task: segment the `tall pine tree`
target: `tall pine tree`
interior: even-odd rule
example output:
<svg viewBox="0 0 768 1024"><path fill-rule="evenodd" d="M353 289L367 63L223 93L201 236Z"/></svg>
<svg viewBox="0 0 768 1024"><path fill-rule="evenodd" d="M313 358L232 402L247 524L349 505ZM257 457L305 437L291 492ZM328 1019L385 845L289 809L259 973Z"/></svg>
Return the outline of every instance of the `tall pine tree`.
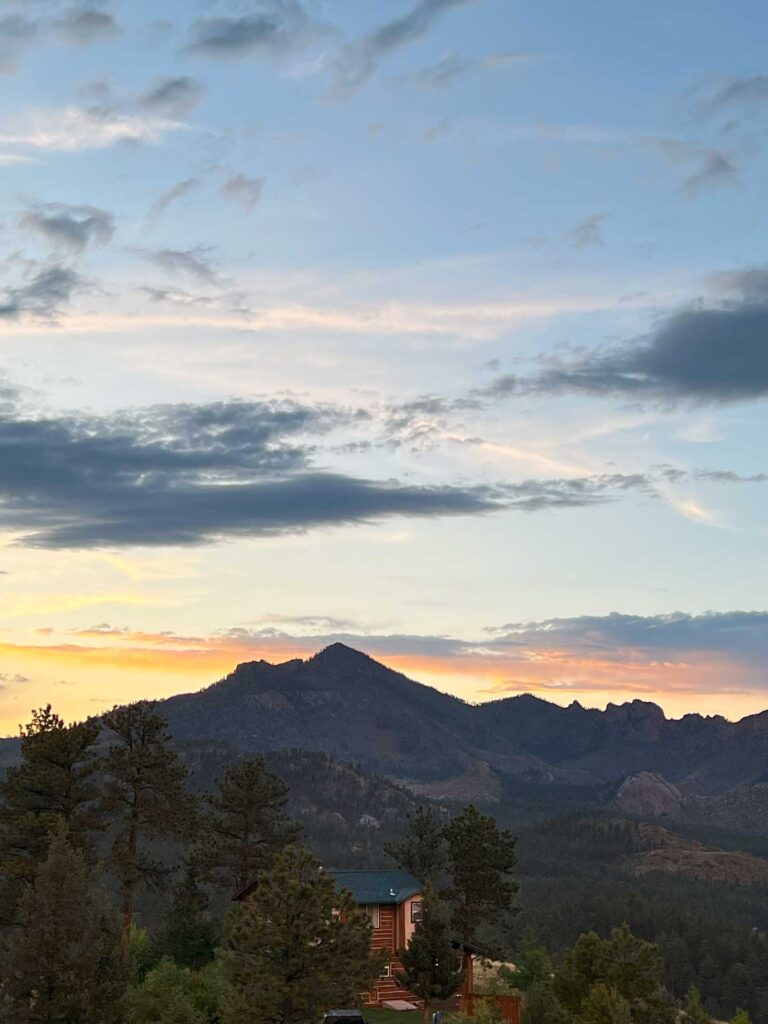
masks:
<svg viewBox="0 0 768 1024"><path fill-rule="evenodd" d="M481 813L472 805L468 806L449 822L444 831L448 849L448 861L452 884L453 910L453 925L463 940L469 942L478 939L497 946L506 928L518 885L512 874L516 864L516 839L510 831L499 829L494 819Z"/></svg>
<svg viewBox="0 0 768 1024"><path fill-rule="evenodd" d="M99 791L97 781L98 760L96 746L100 730L95 722L74 723L68 726L49 706L33 711L30 723L21 729L21 764L8 769L5 778L0 781L0 874L4 882L4 892L0 896L0 921L8 923L12 920L23 882L32 882L40 864L46 857L52 831L63 823L71 843L93 858L95 841L105 825L98 804Z"/></svg>
<svg viewBox="0 0 768 1024"><path fill-rule="evenodd" d="M0 956L0 1016L6 1024L113 1024L121 1019L119 1002L124 989L118 921L83 854L69 843L64 826L60 826L51 842L47 857L31 885L26 885L19 907L19 926L12 931Z"/></svg>
<svg viewBox="0 0 768 1024"><path fill-rule="evenodd" d="M105 723L115 737L104 762L105 784L105 805L115 824L116 833L110 854L110 863L120 882L122 906L122 930L124 949L128 948L134 915L135 894L139 884L159 881L163 874L160 865L151 859L146 845L148 840L179 837L191 838L194 831L196 810L193 799L184 786L187 773L172 746L165 720L155 712L152 702L140 702L116 709L105 716Z"/></svg>
<svg viewBox="0 0 768 1024"><path fill-rule="evenodd" d="M429 1021L433 1001L448 999L456 993L461 985L463 974L461 952L454 947L451 935L450 916L447 907L439 900L431 886L427 885L424 891L421 916L407 945L399 954L404 971L397 973L397 983L423 1001L423 1013L425 1024Z"/></svg>
<svg viewBox="0 0 768 1024"><path fill-rule="evenodd" d="M397 862L401 868L410 872L425 886L429 884L439 891L446 884L447 858L447 849L443 826L438 816L430 806L420 806L414 815L408 815L405 838L399 843L392 843L385 846L385 852Z"/></svg>
<svg viewBox="0 0 768 1024"><path fill-rule="evenodd" d="M204 876L215 886L231 894L239 891L255 879L259 872L268 868L276 854L299 838L302 830L285 813L289 787L279 777L265 769L263 758L253 757L239 762L229 767L217 785L217 791L205 798L202 837L198 857Z"/></svg>
<svg viewBox="0 0 768 1024"><path fill-rule="evenodd" d="M222 1013L223 1024L304 1024L320 1017L328 1007L353 1005L360 993L368 989L380 970L380 960L371 953L371 919L353 902L349 893L336 893L333 879L323 874L314 858L305 850L289 847L277 855L270 870L261 872L254 890L236 910L221 957L224 986Z"/></svg>

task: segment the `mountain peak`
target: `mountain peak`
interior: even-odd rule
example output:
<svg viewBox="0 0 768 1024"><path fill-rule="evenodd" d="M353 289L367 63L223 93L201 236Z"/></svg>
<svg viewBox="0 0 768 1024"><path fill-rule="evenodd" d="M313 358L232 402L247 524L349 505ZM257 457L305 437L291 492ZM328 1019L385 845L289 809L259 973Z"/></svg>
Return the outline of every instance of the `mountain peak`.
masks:
<svg viewBox="0 0 768 1024"><path fill-rule="evenodd" d="M364 663L368 663L373 660L366 654L341 642L334 642L320 651L308 660L313 663L343 664Z"/></svg>

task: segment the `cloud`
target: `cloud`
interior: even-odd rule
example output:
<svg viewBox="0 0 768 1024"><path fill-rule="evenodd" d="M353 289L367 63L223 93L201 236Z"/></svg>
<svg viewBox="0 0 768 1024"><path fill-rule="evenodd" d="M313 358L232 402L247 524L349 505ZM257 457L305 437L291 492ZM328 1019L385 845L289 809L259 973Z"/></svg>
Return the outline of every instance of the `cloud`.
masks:
<svg viewBox="0 0 768 1024"><path fill-rule="evenodd" d="M728 79L710 96L700 104L699 109L703 112L715 112L732 106L745 105L753 106L768 102L768 75L755 75L753 76L735 76Z"/></svg>
<svg viewBox="0 0 768 1024"><path fill-rule="evenodd" d="M19 673L12 673L0 672L0 683L5 684L10 683L17 684L30 682L29 678Z"/></svg>
<svg viewBox="0 0 768 1024"><path fill-rule="evenodd" d="M508 70L532 59L531 55L520 52L504 52L494 53L484 57L464 57L457 51L452 51L436 63L413 74L401 77L399 83L414 86L421 89L436 89L441 88L468 74L481 71Z"/></svg>
<svg viewBox="0 0 768 1024"><path fill-rule="evenodd" d="M37 23L19 14L11 14L0 18L0 73L6 74L15 72L17 68L17 59L19 51L34 40L38 36L39 30Z"/></svg>
<svg viewBox="0 0 768 1024"><path fill-rule="evenodd" d="M84 45L108 40L120 36L120 29L111 13L91 7L76 7L67 11L55 24L56 31L68 42L80 45Z"/></svg>
<svg viewBox="0 0 768 1024"><path fill-rule="evenodd" d="M704 189L723 186L734 187L739 185L738 169L732 160L719 150L710 150L704 157L698 170L684 179L682 186L685 192L692 196L697 194Z"/></svg>
<svg viewBox="0 0 768 1024"><path fill-rule="evenodd" d="M238 204L245 210L250 211L257 205L261 196L264 180L260 178L251 178L241 172L228 178L221 187L220 192L223 198Z"/></svg>
<svg viewBox="0 0 768 1024"><path fill-rule="evenodd" d="M450 9L476 2L476 0L418 0L406 14L379 25L359 39L343 46L329 64L333 79L331 94L336 98L348 98L366 83L375 71L379 62L399 49L426 36L440 17Z"/></svg>
<svg viewBox="0 0 768 1024"><path fill-rule="evenodd" d="M261 9L251 14L202 18L195 21L190 28L190 40L186 48L189 53L203 57L222 60L241 59L252 55L276 59L300 50L329 34L329 27L312 19L297 0L263 0L258 5Z"/></svg>
<svg viewBox="0 0 768 1024"><path fill-rule="evenodd" d="M9 124L0 126L0 144L43 150L70 152L82 150L106 148L119 143L155 143L165 134L182 129L183 125L175 121L150 115L125 115L112 110L91 109L87 110L77 107L53 109L31 109L20 114Z"/></svg>
<svg viewBox="0 0 768 1024"><path fill-rule="evenodd" d="M14 287L6 288L0 297L0 320L15 320L28 316L34 319L55 320L75 294L86 290L88 286L84 278L71 269L58 264L52 264L34 272L27 283Z"/></svg>
<svg viewBox="0 0 768 1024"><path fill-rule="evenodd" d="M595 213L587 216L565 234L562 238L573 248L579 250L591 247L601 246L603 242L601 231L607 217L606 213Z"/></svg>
<svg viewBox="0 0 768 1024"><path fill-rule="evenodd" d="M101 209L90 206L74 206L58 203L39 204L29 210L21 217L21 225L41 235L54 246L62 246L81 252L91 245L105 245L112 239L114 232L114 223L112 215Z"/></svg>
<svg viewBox="0 0 768 1024"><path fill-rule="evenodd" d="M217 283L217 277L210 263L210 247L198 246L191 249L173 249L137 250L141 256L171 274L183 274L205 283Z"/></svg>
<svg viewBox="0 0 768 1024"><path fill-rule="evenodd" d="M692 306L666 316L647 337L604 349L595 350L568 361L555 362L536 376L527 378L506 374L473 393L476 397L500 398L520 394L578 394L604 397L722 403L768 397L768 270L759 268L716 276L715 281L729 298L718 306Z"/></svg>
<svg viewBox="0 0 768 1024"><path fill-rule="evenodd" d="M188 178L177 183L167 190L162 193L153 204L147 214L147 219L153 221L159 219L168 207L173 203L198 187L200 183L197 178Z"/></svg>
<svg viewBox="0 0 768 1024"><path fill-rule="evenodd" d="M188 113L197 107L201 102L205 92L204 86L196 80L187 76L175 76L160 79L147 91L139 97L138 102L141 107L148 111L173 118L178 118Z"/></svg>

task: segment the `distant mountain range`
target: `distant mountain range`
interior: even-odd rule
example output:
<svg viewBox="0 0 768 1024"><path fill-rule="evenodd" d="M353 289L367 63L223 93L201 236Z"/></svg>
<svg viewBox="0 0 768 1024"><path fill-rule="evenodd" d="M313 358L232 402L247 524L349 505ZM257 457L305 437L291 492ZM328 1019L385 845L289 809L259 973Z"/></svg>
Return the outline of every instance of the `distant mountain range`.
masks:
<svg viewBox="0 0 768 1024"><path fill-rule="evenodd" d="M732 723L720 716L689 715L670 721L656 704L638 700L600 710L584 708L576 702L565 708L526 694L475 706L419 683L342 644L334 644L310 658L273 665L265 661L240 664L228 677L199 692L175 696L158 703L179 745L222 744L235 756L295 749L320 752L342 762L352 762L439 800L500 801L511 783L541 788L622 789L622 810L640 815L719 825L718 815L736 803L741 808L737 824L730 820L727 827L750 828L751 819L758 814L764 832L768 795L768 711ZM0 741L0 765L15 759L16 741Z"/></svg>

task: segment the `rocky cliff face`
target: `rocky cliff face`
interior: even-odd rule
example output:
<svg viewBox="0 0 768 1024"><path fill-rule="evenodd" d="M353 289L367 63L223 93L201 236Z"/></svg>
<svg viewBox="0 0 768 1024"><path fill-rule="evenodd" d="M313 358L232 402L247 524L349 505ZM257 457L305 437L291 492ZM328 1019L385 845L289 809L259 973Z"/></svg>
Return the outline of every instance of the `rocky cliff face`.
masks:
<svg viewBox="0 0 768 1024"><path fill-rule="evenodd" d="M679 789L657 774L649 772L642 772L627 779L618 790L616 803L621 810L632 815L645 817L678 819L682 816L684 799Z"/></svg>

